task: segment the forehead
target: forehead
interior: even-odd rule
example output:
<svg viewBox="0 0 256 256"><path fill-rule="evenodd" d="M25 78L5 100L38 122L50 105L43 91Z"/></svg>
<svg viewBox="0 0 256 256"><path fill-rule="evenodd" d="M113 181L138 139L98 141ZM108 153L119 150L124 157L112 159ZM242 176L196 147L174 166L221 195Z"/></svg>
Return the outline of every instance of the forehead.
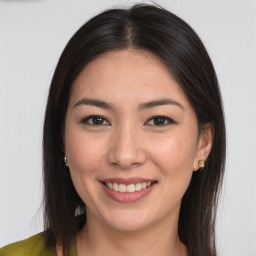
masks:
<svg viewBox="0 0 256 256"><path fill-rule="evenodd" d="M105 100L106 98L110 101L124 97L127 100L152 100L154 97L161 98L168 96L173 97L188 104L187 99L182 89L172 76L170 71L157 56L152 53L146 51L130 50L119 50L117 51L111 51L103 54L92 61L84 68L75 81L72 87L71 97L71 101L80 99L78 97L100 97Z"/></svg>

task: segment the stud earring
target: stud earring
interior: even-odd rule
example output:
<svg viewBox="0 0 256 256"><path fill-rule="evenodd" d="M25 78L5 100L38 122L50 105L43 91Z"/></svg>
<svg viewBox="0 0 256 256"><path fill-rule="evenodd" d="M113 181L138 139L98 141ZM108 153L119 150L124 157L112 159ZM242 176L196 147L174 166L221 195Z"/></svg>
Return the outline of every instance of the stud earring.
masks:
<svg viewBox="0 0 256 256"><path fill-rule="evenodd" d="M198 166L199 166L201 171L202 171L205 165L205 164L204 160L199 160L198 162Z"/></svg>
<svg viewBox="0 0 256 256"><path fill-rule="evenodd" d="M64 156L64 162L66 166L68 166L67 162L67 158L68 157Z"/></svg>

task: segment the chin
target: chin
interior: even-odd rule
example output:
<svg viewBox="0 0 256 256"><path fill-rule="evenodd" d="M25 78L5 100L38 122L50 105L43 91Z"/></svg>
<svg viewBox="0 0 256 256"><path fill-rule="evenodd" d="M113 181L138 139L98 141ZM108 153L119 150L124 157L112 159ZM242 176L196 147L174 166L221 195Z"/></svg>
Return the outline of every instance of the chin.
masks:
<svg viewBox="0 0 256 256"><path fill-rule="evenodd" d="M137 232L145 229L150 225L148 225L144 223L140 223L138 222L134 223L126 221L120 221L118 222L112 223L114 222L108 223L110 227L114 230L121 232Z"/></svg>
<svg viewBox="0 0 256 256"><path fill-rule="evenodd" d="M103 220L109 227L117 231L124 232L134 232L139 231L145 229L150 226L153 222L151 217L146 214L142 213L138 213L138 211L130 211L126 209L122 213L122 211L117 214L111 214L111 216L106 216Z"/></svg>

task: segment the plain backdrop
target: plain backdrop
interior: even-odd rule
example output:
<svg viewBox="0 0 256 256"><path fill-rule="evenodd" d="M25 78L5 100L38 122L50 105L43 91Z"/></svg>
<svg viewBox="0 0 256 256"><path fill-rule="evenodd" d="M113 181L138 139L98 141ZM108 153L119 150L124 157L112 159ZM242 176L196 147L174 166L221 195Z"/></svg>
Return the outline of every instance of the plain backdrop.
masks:
<svg viewBox="0 0 256 256"><path fill-rule="evenodd" d="M47 94L52 75L58 59L66 43L76 30L87 20L104 9L116 6L126 6L139 1L102 0L0 0L0 246L25 238L43 230L41 202L42 198L41 149L42 127ZM255 167L256 151L256 12L256 0L155 0L161 5L187 21L197 32L205 44L214 63L219 79L223 96L226 116L228 140L228 149L226 174L218 218L217 237L220 256L256 256L256 171Z"/></svg>

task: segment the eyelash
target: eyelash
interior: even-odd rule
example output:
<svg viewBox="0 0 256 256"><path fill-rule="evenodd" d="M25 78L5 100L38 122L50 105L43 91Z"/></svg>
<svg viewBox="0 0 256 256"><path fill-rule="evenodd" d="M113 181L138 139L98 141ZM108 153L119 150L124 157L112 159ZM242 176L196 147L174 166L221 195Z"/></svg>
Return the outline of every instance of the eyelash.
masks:
<svg viewBox="0 0 256 256"><path fill-rule="evenodd" d="M86 125L98 126L107 125L111 124L102 116L98 115L91 115L84 118L79 122ZM159 116L154 116L148 119L146 123L147 123L152 120L154 123L149 125L155 126L159 126L161 127L166 126L172 124L176 124L176 123L173 119L166 116L165 116L157 115ZM102 120L103 122L104 123L100 124L97 124L89 123L89 120L93 120L93 118L97 118ZM156 119L160 119L164 120L164 124L160 124L158 125L153 121L155 120L156 122ZM105 121L108 124L104 124ZM166 125L166 121L168 122Z"/></svg>
<svg viewBox="0 0 256 256"><path fill-rule="evenodd" d="M164 122L164 124L157 125L154 123L154 124L150 124L150 125L159 126L166 126L172 124L176 124L176 123L173 119L166 116L161 116L161 115L159 116L154 116L148 119L146 123L147 123L152 120L153 122L155 121L153 120L160 119L166 120ZM166 124L165 122L167 121L168 123Z"/></svg>
<svg viewBox="0 0 256 256"><path fill-rule="evenodd" d="M96 125L98 124L89 123L90 118L92 121L94 117L95 118L99 118L103 120L103 122L108 122L109 125L109 123L103 116L97 115L91 115L89 116L88 116L82 119L80 123L87 125L98 126L103 125L107 125L105 124L100 124Z"/></svg>

